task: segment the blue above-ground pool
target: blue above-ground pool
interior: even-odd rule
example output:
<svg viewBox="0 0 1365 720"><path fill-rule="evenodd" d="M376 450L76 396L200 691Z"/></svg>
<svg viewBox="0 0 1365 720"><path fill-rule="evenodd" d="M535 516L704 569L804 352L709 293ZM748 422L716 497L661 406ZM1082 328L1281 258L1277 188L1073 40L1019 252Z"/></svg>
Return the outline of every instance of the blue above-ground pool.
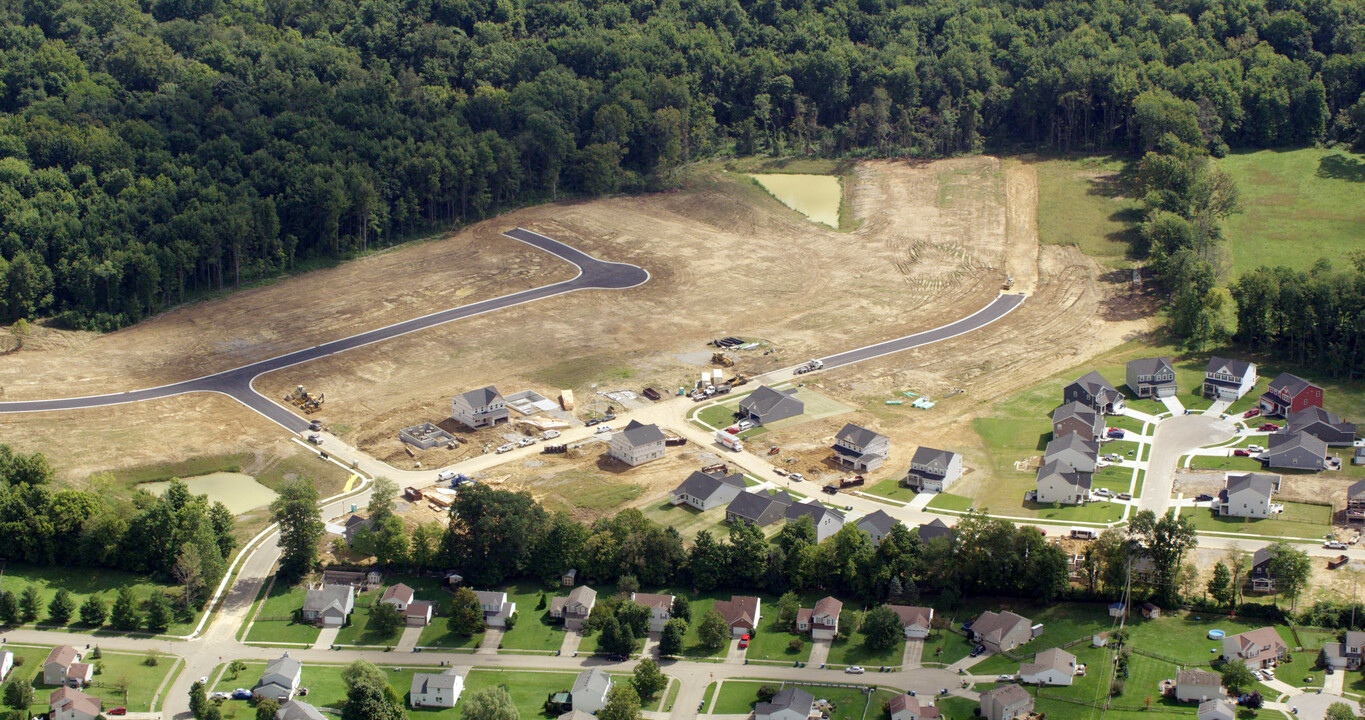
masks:
<svg viewBox="0 0 1365 720"><path fill-rule="evenodd" d="M1213 629L1208 632L1208 639L1219 640L1223 639L1225 632L1219 629Z"/></svg>

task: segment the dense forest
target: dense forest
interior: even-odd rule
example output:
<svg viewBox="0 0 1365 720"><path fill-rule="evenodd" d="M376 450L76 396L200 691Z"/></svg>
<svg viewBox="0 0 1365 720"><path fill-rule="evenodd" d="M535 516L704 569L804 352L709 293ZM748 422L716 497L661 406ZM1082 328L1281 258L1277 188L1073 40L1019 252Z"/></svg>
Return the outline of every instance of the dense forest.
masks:
<svg viewBox="0 0 1365 720"><path fill-rule="evenodd" d="M725 153L937 156L999 148L1146 151L1167 131L1191 131L1202 150L1305 144L1325 139L1359 141L1365 129L1365 4L1357 0L691 0L30 0L0 6L0 319L55 315L74 327L113 328L195 295L353 254L418 233L567 194L599 194L667 187L689 160ZM1163 109L1192 107L1193 126L1175 128Z"/></svg>

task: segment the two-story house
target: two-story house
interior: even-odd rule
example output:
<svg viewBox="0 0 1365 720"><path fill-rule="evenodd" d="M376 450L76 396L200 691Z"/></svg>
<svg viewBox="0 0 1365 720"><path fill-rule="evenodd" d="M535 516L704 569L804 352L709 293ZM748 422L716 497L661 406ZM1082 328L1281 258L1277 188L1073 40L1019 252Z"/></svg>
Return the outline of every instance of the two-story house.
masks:
<svg viewBox="0 0 1365 720"><path fill-rule="evenodd" d="M49 707L48 720L97 720L103 717L101 699L70 687L62 687L51 693L48 699Z"/></svg>
<svg viewBox="0 0 1365 720"><path fill-rule="evenodd" d="M1279 491L1280 476L1267 473L1225 473L1225 488L1220 491L1216 505L1219 515L1232 517L1265 518L1271 515L1271 502L1273 494Z"/></svg>
<svg viewBox="0 0 1365 720"><path fill-rule="evenodd" d="M890 438L852 423L845 425L836 435L833 447L835 460L842 466L850 467L857 471L872 471L880 467L889 456Z"/></svg>
<svg viewBox="0 0 1365 720"><path fill-rule="evenodd" d="M1155 398L1174 397L1178 391L1173 365L1168 357L1158 357L1131 360L1126 365L1126 385L1138 398Z"/></svg>
<svg viewBox="0 0 1365 720"><path fill-rule="evenodd" d="M584 585L576 588L567 595L553 598L550 603L549 609L551 618L563 620L565 629L571 631L581 630L595 605L597 594L594 589Z"/></svg>
<svg viewBox="0 0 1365 720"><path fill-rule="evenodd" d="M1289 373L1281 373L1269 383L1267 392L1263 393L1258 402L1263 415L1287 417L1291 414L1313 407L1322 408L1323 396L1322 388L1310 382Z"/></svg>
<svg viewBox="0 0 1365 720"><path fill-rule="evenodd" d="M932 608L916 606L892 605L886 606L896 613L902 627L904 636L908 639L922 639L927 637L931 631L934 612Z"/></svg>
<svg viewBox="0 0 1365 720"><path fill-rule="evenodd" d="M1272 568L1272 562L1275 556L1269 546L1256 550L1253 554L1249 569L1247 571L1247 581L1254 592L1273 592L1275 588L1275 580Z"/></svg>
<svg viewBox="0 0 1365 720"><path fill-rule="evenodd" d="M1216 357L1212 357L1207 364L1202 393L1205 397L1231 402L1237 400L1253 389L1258 379L1255 364L1245 361Z"/></svg>
<svg viewBox="0 0 1365 720"><path fill-rule="evenodd" d="M673 595L634 592L631 596L632 601L649 609L650 611L649 628L650 632L661 632L667 623L671 619L674 600Z"/></svg>
<svg viewBox="0 0 1365 720"><path fill-rule="evenodd" d="M817 542L821 542L835 533L843 526L845 519L842 513L813 499L806 499L787 506L784 512L784 517L787 522L794 522L803 517L809 517L815 527Z"/></svg>
<svg viewBox="0 0 1365 720"><path fill-rule="evenodd" d="M892 530L899 521L894 518L884 511L879 509L859 519L856 524L859 529L868 535L874 545L879 545L886 536L890 534Z"/></svg>
<svg viewBox="0 0 1365 720"><path fill-rule="evenodd" d="M251 691L253 696L258 700L273 699L280 703L284 703L291 699L298 688L301 680L302 664L285 652L283 656L267 663L260 679Z"/></svg>
<svg viewBox="0 0 1365 720"><path fill-rule="evenodd" d="M962 456L955 452L920 446L912 456L909 470L902 481L903 485L918 492L933 493L942 492L963 475Z"/></svg>
<svg viewBox="0 0 1365 720"><path fill-rule="evenodd" d="M71 645L60 645L52 648L42 665L42 684L52 686L65 685L69 682L79 686L87 686L93 677L93 664L82 662L82 654Z"/></svg>
<svg viewBox="0 0 1365 720"><path fill-rule="evenodd" d="M1031 715L1034 707L1034 697L1020 685L1011 683L993 688L980 694L979 703L980 716L986 720L1014 720L1014 718Z"/></svg>
<svg viewBox="0 0 1365 720"><path fill-rule="evenodd" d="M1273 627L1264 627L1223 638L1223 656L1227 661L1242 660L1252 669L1262 669L1288 656L1288 645Z"/></svg>
<svg viewBox="0 0 1365 720"><path fill-rule="evenodd" d="M1326 655L1330 666L1337 669L1352 670L1359 670L1362 664L1362 659L1365 659L1365 632L1357 631L1346 631L1344 642L1325 644L1323 650Z"/></svg>
<svg viewBox="0 0 1365 720"><path fill-rule="evenodd" d="M572 700L572 706L575 711L590 713L596 713L606 705L607 697L613 684L611 676L600 668L595 667L583 671L578 674L570 692Z"/></svg>
<svg viewBox="0 0 1365 720"><path fill-rule="evenodd" d="M631 419L624 429L613 434L610 443L610 456L632 466L636 466L663 458L665 453L665 436L656 424L643 424Z"/></svg>
<svg viewBox="0 0 1365 720"><path fill-rule="evenodd" d="M944 539L951 544L954 539L954 527L947 525L941 518L935 518L929 522L919 525L916 529L916 533L922 543L928 543L935 540Z"/></svg>
<svg viewBox="0 0 1365 720"><path fill-rule="evenodd" d="M1077 472L1092 473L1097 470L1099 443L1086 438L1079 434L1074 433L1060 437L1056 437L1048 443L1044 452L1042 461L1044 465L1057 461L1069 466Z"/></svg>
<svg viewBox="0 0 1365 720"><path fill-rule="evenodd" d="M1032 623L1029 619L1009 611L998 613L991 611L984 611L971 626L970 631L975 641L983 645L992 652L998 653L1011 650L1032 640Z"/></svg>
<svg viewBox="0 0 1365 720"><path fill-rule="evenodd" d="M409 702L412 708L432 707L437 708L453 708L461 695L464 685L464 676L452 668L442 673L414 673L410 686Z"/></svg>
<svg viewBox="0 0 1365 720"><path fill-rule="evenodd" d="M508 422L510 415L503 397L494 386L489 386L455 396L452 400L452 419L472 429L494 426Z"/></svg>
<svg viewBox="0 0 1365 720"><path fill-rule="evenodd" d="M839 622L839 616L842 611L842 603L835 598L827 596L817 601L813 608L799 608L797 618L797 629L801 632L809 632L813 640L831 640L838 634Z"/></svg>
<svg viewBox="0 0 1365 720"><path fill-rule="evenodd" d="M1064 387L1063 398L1065 403L1078 402L1102 414L1114 414L1120 412L1124 405L1124 396L1096 371L1092 371Z"/></svg>
<svg viewBox="0 0 1365 720"><path fill-rule="evenodd" d="M1352 484L1348 489L1346 501L1346 511L1348 522L1365 522L1365 478Z"/></svg>
<svg viewBox="0 0 1365 720"><path fill-rule="evenodd" d="M488 627L501 628L506 627L507 621L517 610L515 602L509 601L506 593L501 591L474 591L478 599L485 618L485 622Z"/></svg>
<svg viewBox="0 0 1365 720"><path fill-rule="evenodd" d="M1264 456L1267 467L1275 469L1291 469L1321 471L1326 467L1327 444L1313 435L1302 432L1276 432L1268 436L1267 449Z"/></svg>
<svg viewBox="0 0 1365 720"><path fill-rule="evenodd" d="M705 511L728 504L739 494L744 491L746 484L742 475L738 473L727 475L721 473L709 474L698 471L694 471L676 488L670 494L670 503L674 505L686 504L700 511Z"/></svg>
<svg viewBox="0 0 1365 720"><path fill-rule="evenodd" d="M1078 402L1068 402L1055 409L1051 417L1053 428L1053 438L1073 433L1077 433L1091 440L1098 440L1105 432L1104 416L1086 405Z"/></svg>
<svg viewBox="0 0 1365 720"><path fill-rule="evenodd" d="M1057 503L1068 505L1078 505L1088 502L1092 485L1092 474L1078 471L1062 461L1052 461L1039 468L1036 479L1036 502L1043 504Z"/></svg>

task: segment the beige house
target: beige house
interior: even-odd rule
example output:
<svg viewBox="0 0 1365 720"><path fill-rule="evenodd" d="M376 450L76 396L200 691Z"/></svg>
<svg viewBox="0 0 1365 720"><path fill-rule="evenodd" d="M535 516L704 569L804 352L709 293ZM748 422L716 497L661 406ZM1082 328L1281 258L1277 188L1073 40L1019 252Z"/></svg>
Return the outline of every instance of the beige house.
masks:
<svg viewBox="0 0 1365 720"><path fill-rule="evenodd" d="M1037 685L1066 686L1072 685L1077 669L1077 660L1075 655L1058 648L1052 648L1036 654L1034 662L1022 664L1019 671L1019 680L1024 683Z"/></svg>
<svg viewBox="0 0 1365 720"><path fill-rule="evenodd" d="M825 597L816 602L814 608L799 608L797 618L797 630L810 633L813 640L831 640L838 634L839 616L842 610L842 603L834 597Z"/></svg>
<svg viewBox="0 0 1365 720"><path fill-rule="evenodd" d="M649 632L661 632L671 617L674 598L670 595L645 593L632 593L631 600L650 609Z"/></svg>
<svg viewBox="0 0 1365 720"><path fill-rule="evenodd" d="M550 616L555 619L560 619L564 621L566 630L576 631L581 629L595 605L597 595L596 591L585 585L576 588L566 596L560 596L552 599L549 606Z"/></svg>
<svg viewBox="0 0 1365 720"><path fill-rule="evenodd" d="M1223 655L1228 661L1242 659L1251 669L1262 669L1284 659L1288 653L1288 645L1273 627L1264 627L1230 636L1225 636L1223 640Z"/></svg>
<svg viewBox="0 0 1365 720"><path fill-rule="evenodd" d="M1016 684L1007 684L982 693L979 700L981 716L987 720L1012 720L1017 717L1027 715L1032 712L1034 705L1034 699L1024 688Z"/></svg>
<svg viewBox="0 0 1365 720"><path fill-rule="evenodd" d="M663 458L665 454L665 436L656 424L642 424L632 419L624 429L613 434L610 443L610 456L632 466L636 466Z"/></svg>
<svg viewBox="0 0 1365 720"><path fill-rule="evenodd" d="M1177 674L1175 691L1177 700L1183 702L1202 702L1217 698L1223 698L1225 694L1221 685L1221 676L1213 671L1192 668L1181 670Z"/></svg>

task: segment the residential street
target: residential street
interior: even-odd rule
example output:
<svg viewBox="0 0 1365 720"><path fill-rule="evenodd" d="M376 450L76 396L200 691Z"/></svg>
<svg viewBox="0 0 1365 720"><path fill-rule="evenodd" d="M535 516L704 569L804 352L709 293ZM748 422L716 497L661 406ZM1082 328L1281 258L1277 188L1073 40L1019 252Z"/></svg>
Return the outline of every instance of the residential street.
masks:
<svg viewBox="0 0 1365 720"><path fill-rule="evenodd" d="M1169 505L1176 465L1180 457L1199 447L1229 440L1235 435L1235 428L1231 422L1199 414L1174 416L1166 419L1157 425L1148 462L1148 468L1139 505L1139 510L1150 510L1159 516L1165 513Z"/></svg>

